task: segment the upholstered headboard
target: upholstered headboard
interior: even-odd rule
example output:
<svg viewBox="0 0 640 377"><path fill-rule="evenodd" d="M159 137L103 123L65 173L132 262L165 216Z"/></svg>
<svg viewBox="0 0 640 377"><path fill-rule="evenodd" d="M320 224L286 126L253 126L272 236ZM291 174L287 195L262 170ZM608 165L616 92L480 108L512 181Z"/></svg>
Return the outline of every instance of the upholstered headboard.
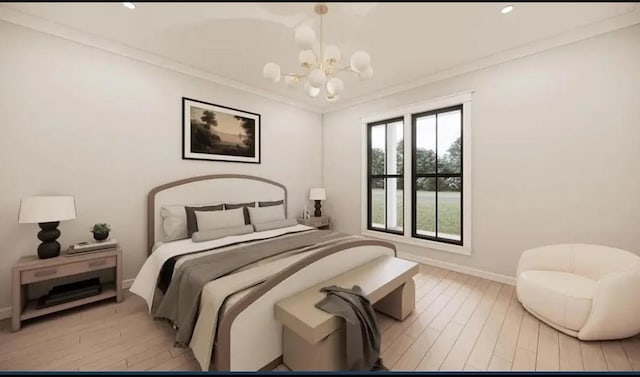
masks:
<svg viewBox="0 0 640 377"><path fill-rule="evenodd" d="M285 215L287 211L287 191L285 186L277 182L260 177L232 174L223 174L221 175L209 175L189 178L167 183L152 189L148 195L147 214L148 235L147 240L148 254L151 254L154 243L162 239L162 218L160 212L161 207L167 205L195 205L205 203L242 203L256 201L269 201L284 200Z"/></svg>

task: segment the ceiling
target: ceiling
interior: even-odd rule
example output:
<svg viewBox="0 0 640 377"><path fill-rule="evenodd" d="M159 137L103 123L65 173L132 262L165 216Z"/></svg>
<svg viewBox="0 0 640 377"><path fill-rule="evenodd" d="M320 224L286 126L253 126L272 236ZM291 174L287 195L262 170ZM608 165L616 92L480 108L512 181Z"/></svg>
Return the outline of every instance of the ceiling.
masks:
<svg viewBox="0 0 640 377"><path fill-rule="evenodd" d="M516 3L513 12L504 15L499 11L508 3L329 3L329 11L324 21L325 43L339 45L346 63L356 49L370 52L375 77L362 83L350 74L344 73L345 90L339 102L350 101L402 84L408 84L424 77L546 39L584 26L632 12L637 3ZM81 31L111 42L117 43L256 88L320 109L329 106L321 96L309 99L302 89L287 89L282 82L275 84L262 79L262 66L270 60L279 63L284 71L296 71L298 51L294 42L294 30L298 25L307 24L318 30L318 19L313 11L313 3L137 3L136 9L130 10L117 3L3 3L12 9Z"/></svg>

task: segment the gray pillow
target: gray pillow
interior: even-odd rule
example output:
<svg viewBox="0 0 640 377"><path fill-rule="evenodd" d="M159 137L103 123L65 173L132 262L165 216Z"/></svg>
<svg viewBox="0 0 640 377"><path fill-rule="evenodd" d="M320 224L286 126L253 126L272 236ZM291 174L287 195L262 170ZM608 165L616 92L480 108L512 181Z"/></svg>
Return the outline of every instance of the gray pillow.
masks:
<svg viewBox="0 0 640 377"><path fill-rule="evenodd" d="M246 202L248 203L229 204L225 203L224 206L225 209L230 209L243 208L243 212L245 221L245 225L249 225L250 224L250 220L248 211L245 207L255 207L256 202Z"/></svg>
<svg viewBox="0 0 640 377"><path fill-rule="evenodd" d="M248 234L253 232L253 228L250 224L241 226L222 228L197 231L192 234L192 242L201 242L213 240L229 236L236 235Z"/></svg>
<svg viewBox="0 0 640 377"><path fill-rule="evenodd" d="M264 207L282 205L284 202L284 200L279 200L277 201L262 201L258 202L258 206L260 207Z"/></svg>
<svg viewBox="0 0 640 377"><path fill-rule="evenodd" d="M282 205L264 207L252 208L251 207L247 208L249 215L251 223L262 223L285 219L286 217L284 210L284 206Z"/></svg>
<svg viewBox="0 0 640 377"><path fill-rule="evenodd" d="M195 207L185 206L186 217L187 233L188 237L191 237L193 233L199 230L197 224L197 220L194 212L197 211L203 212L208 211L218 211L223 210L223 206L221 203L220 205L204 206L199 207Z"/></svg>
<svg viewBox="0 0 640 377"><path fill-rule="evenodd" d="M254 231L262 231L281 228L297 225L297 219L284 219L282 220L278 220L266 222L261 223L253 224Z"/></svg>
<svg viewBox="0 0 640 377"><path fill-rule="evenodd" d="M198 231L203 230L216 229L240 226L245 225L244 220L244 213L243 208L236 208L238 209L233 209L221 211L195 211L195 213L198 225Z"/></svg>

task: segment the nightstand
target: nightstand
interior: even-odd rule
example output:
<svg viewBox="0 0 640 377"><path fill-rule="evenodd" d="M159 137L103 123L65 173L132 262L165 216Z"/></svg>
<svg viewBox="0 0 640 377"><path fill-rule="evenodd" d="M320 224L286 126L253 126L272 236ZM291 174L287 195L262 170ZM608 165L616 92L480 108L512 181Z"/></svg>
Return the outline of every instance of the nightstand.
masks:
<svg viewBox="0 0 640 377"><path fill-rule="evenodd" d="M308 219L297 218L298 224L300 224L315 227L321 229L330 229L331 226L330 221L330 217L326 216L322 216L320 217L312 217Z"/></svg>
<svg viewBox="0 0 640 377"><path fill-rule="evenodd" d="M69 256L62 254L57 257L46 259L39 259L36 255L21 257L13 267L12 294L12 331L18 331L21 327L21 321L60 311L98 301L115 297L117 302L122 301L122 250L118 248L97 252L88 252L84 254ZM102 290L100 294L87 297L38 309L36 308L37 300L28 300L28 288L30 284L92 271L97 271L106 269L113 270L115 283L109 284L103 284Z"/></svg>

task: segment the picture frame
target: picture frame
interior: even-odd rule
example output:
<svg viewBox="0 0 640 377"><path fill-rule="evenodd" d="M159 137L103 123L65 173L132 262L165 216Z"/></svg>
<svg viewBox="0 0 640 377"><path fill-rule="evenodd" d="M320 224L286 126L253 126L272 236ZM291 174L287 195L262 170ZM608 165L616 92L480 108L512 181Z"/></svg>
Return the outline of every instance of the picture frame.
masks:
<svg viewBox="0 0 640 377"><path fill-rule="evenodd" d="M186 160L202 160L261 164L261 115L256 113L233 108L184 97L182 97L182 158Z"/></svg>

